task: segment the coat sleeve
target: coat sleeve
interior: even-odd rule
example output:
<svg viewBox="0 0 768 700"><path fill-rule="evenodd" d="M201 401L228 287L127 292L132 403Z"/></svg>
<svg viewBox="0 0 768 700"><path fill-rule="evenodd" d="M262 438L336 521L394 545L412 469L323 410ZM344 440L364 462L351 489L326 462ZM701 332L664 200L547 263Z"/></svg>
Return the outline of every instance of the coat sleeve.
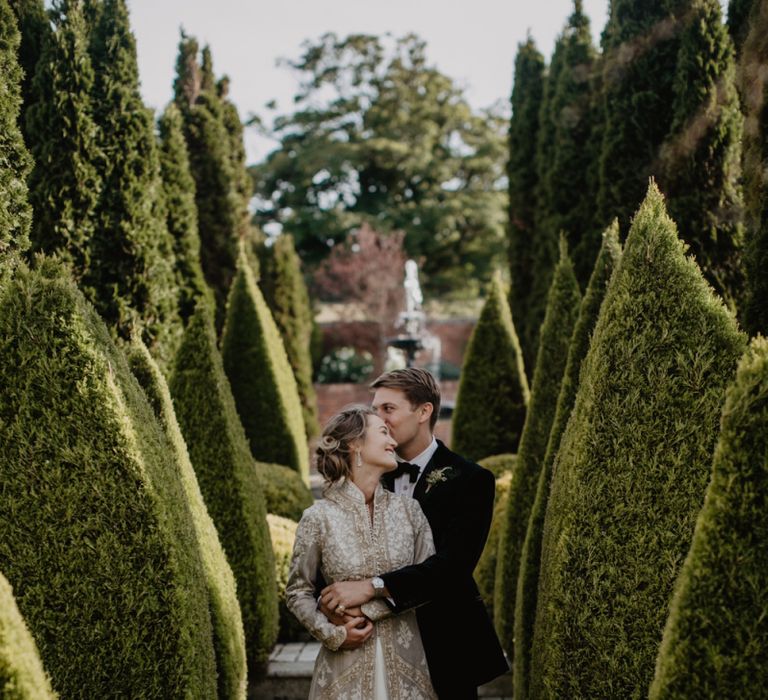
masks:
<svg viewBox="0 0 768 700"><path fill-rule="evenodd" d="M318 609L315 595L316 579L321 563L321 544L322 530L320 520L317 514L308 509L303 515L298 525L286 589L286 606L313 636L331 650L336 651L346 639L346 628L332 624Z"/></svg>
<svg viewBox="0 0 768 700"><path fill-rule="evenodd" d="M481 554L490 529L495 491L495 480L492 473L484 469L479 469L467 477L466 483L452 485L460 491L454 491L446 505L450 510L442 515L439 532L433 534L437 552L420 563L405 567L381 576L396 605L396 612L412 608L432 601L438 598L443 599L465 592L473 586L472 574Z"/></svg>

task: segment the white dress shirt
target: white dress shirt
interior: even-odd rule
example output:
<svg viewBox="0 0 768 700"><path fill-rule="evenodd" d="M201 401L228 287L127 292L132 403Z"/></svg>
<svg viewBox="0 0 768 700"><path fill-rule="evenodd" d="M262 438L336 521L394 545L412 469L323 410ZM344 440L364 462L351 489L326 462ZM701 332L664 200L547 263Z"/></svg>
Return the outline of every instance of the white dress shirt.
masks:
<svg viewBox="0 0 768 700"><path fill-rule="evenodd" d="M431 442L425 450L409 462L419 467L419 475L417 481L411 483L409 474L403 474L394 480L394 493L409 496L413 496L413 494L416 484L423 474L426 467L438 447L438 443L433 435Z"/></svg>

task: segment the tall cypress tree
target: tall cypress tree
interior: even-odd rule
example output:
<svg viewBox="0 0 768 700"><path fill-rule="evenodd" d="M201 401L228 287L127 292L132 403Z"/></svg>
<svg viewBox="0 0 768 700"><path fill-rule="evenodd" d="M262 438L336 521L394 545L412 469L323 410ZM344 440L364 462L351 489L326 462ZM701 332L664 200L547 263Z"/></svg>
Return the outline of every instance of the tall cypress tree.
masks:
<svg viewBox="0 0 768 700"><path fill-rule="evenodd" d="M579 310L579 314L569 343L568 354L555 412L538 481L536 493L521 553L515 600L514 627L514 688L516 700L523 700L528 697L531 650L537 595L542 533L553 468L560 441L572 409L578 387L579 373L583 359L586 355L594 328L610 277L618 263L621 255L618 227L615 222L603 235L603 243Z"/></svg>
<svg viewBox="0 0 768 700"><path fill-rule="evenodd" d="M729 388L722 416L720 438L714 454L712 475L686 560L679 577L657 659L655 677L648 696L653 700L700 698L756 698L765 696L768 683L768 651L764 642L768 634L768 619L763 613L767 606L768 578L768 477L765 460L768 453L768 341L759 337L754 339L741 361L734 382Z"/></svg>
<svg viewBox="0 0 768 700"><path fill-rule="evenodd" d="M539 124L536 147L536 172L534 230L532 253L531 286L528 293L525 314L521 321L521 344L523 348L525 362L529 372L534 371L541 324L546 310L547 296L558 254L558 240L559 232L551 227L553 205L549 179L553 167L557 145L555 139L557 117L554 112L554 100L556 88L564 65L564 38L561 34L557 39L550 63L544 79L542 98L539 111Z"/></svg>
<svg viewBox="0 0 768 700"><path fill-rule="evenodd" d="M0 131L3 135L0 144L0 281L15 265L19 257L29 246L29 232L32 214L29 204L26 180L32 166L31 160L18 125L22 72L16 57L21 38L16 26L16 19L6 0L0 0Z"/></svg>
<svg viewBox="0 0 768 700"><path fill-rule="evenodd" d="M523 326L528 313L529 299L533 285L534 252L536 243L536 231L535 227L537 175L536 164L536 149L539 127L539 118L544 86L545 62L530 35L526 42L519 45L515 63L515 80L511 98L512 114L509 131L509 160L507 166L509 195L508 230L508 255L511 277L509 301L512 316L520 326L520 338L528 338ZM523 345L523 353L532 362L536 349Z"/></svg>
<svg viewBox="0 0 768 700"><path fill-rule="evenodd" d="M768 62L768 8L765 3L757 3L751 19L751 27L742 58L742 90L745 97L745 107L747 115L745 133L745 190L747 207L746 264L746 290L743 317L746 328L752 333L768 334L768 275L764 274L768 266L768 179L765 174L768 170L768 79L764 67Z"/></svg>
<svg viewBox="0 0 768 700"><path fill-rule="evenodd" d="M494 606L495 625L503 645L509 656L513 656L515 600L521 553L554 415L567 358L570 339L578 314L581 296L565 241L560 239L560 259L554 273L550 290L547 296L547 307L541 335L530 401L508 497L507 507L502 519L499 539L494 594Z"/></svg>
<svg viewBox="0 0 768 700"><path fill-rule="evenodd" d="M760 4L759 0L730 0L728 4L727 21L727 25L728 31L733 41L737 58L741 55L743 45L747 38L749 33L750 17L755 7Z"/></svg>
<svg viewBox="0 0 768 700"><path fill-rule="evenodd" d="M719 0L694 0L681 33L674 88L673 119L669 136L661 151L662 186L667 196L670 215L678 224L680 235L689 245L707 279L733 307L740 298L743 284L740 255L743 242L741 176L741 149L742 117L735 82L736 78L732 43L722 22Z"/></svg>
<svg viewBox="0 0 768 700"><path fill-rule="evenodd" d="M295 250L292 237L284 234L276 238L271 246L261 246L259 285L281 334L289 361L293 370L302 404L302 411L308 436L316 435L319 429L317 414L316 396L312 382L312 364L310 349L313 321L309 297L301 269L301 262Z"/></svg>
<svg viewBox="0 0 768 700"><path fill-rule="evenodd" d="M242 201L237 191L237 182L232 166L230 135L225 125L222 102L216 93L209 50L205 52L205 65L202 69L198 62L198 42L193 38L182 34L177 62L177 74L174 84L176 102L183 116L185 136L189 152L190 168L196 184L196 200L201 248L201 261L206 280L213 290L216 302L216 315L217 329L223 326L227 294L235 272L239 228L242 224Z"/></svg>
<svg viewBox="0 0 768 700"><path fill-rule="evenodd" d="M24 134L28 147L30 142L26 130L26 108L34 101L33 81L38 60L40 58L47 35L50 31L50 21L45 9L43 0L10 0L10 6L16 17L21 38L18 48L18 61L23 72L21 84L21 102L19 116L19 124Z"/></svg>
<svg viewBox="0 0 768 700"><path fill-rule="evenodd" d="M92 32L91 55L97 78L94 87L94 113L104 158L98 162L104 185L98 207L98 230L93 242L89 281L95 290L94 302L102 315L124 337L128 336L137 313L146 343L155 356L166 366L170 363L180 338L181 328L173 269L173 242L166 225L160 166L152 116L143 104L139 90L135 40L131 32L125 0L103 0L91 21L97 22Z"/></svg>
<svg viewBox="0 0 768 700"><path fill-rule="evenodd" d="M203 275L200 257L200 244L195 196L195 182L190 172L188 152L184 138L182 117L176 103L170 103L158 121L160 141L159 153L166 210L166 224L174 242L175 278L179 296L179 314L185 322L193 313L197 300L211 293Z"/></svg>
<svg viewBox="0 0 768 700"><path fill-rule="evenodd" d="M673 4L683 12L686 2L672 3L668 0L612 0L609 20L603 36L604 53L603 72L604 129L600 160L600 178L597 202L598 226L602 228L618 215L621 228L627 231L630 219L645 195L649 175L653 173L659 150L669 132L672 121L678 40L679 20L670 9Z"/></svg>
<svg viewBox="0 0 768 700"><path fill-rule="evenodd" d="M81 280L89 268L91 242L96 226L96 209L103 184L95 164L101 157L91 103L94 79L81 4L77 1L57 0L52 11L55 30L47 34L33 84L34 101L27 110L27 127L34 164L30 179L30 198L34 213L31 240L33 249L58 253L71 264L76 279Z"/></svg>
<svg viewBox="0 0 768 700"><path fill-rule="evenodd" d="M530 677L531 697L645 698L674 582L688 547L710 474L710 464L725 388L746 341L733 317L705 282L696 264L687 255L654 184L634 220L620 262L611 279L580 375L580 383L573 410L560 443L545 520Z"/></svg>
<svg viewBox="0 0 768 700"><path fill-rule="evenodd" d="M599 230L595 234L593 221L596 192L591 170L599 155L595 150L595 142L593 133L595 77L597 56L592 40L589 18L584 14L581 0L574 0L574 9L563 33L563 59L553 94L550 110L554 135L554 151L551 164L545 178L548 206L547 228L556 234L565 232L578 281L585 286L591 274L600 244ZM573 187L575 177L583 186Z"/></svg>
<svg viewBox="0 0 768 700"><path fill-rule="evenodd" d="M490 456L516 452L525 421L529 392L522 354L499 273L494 276L485 304L469 341L463 364L453 420L453 447L470 459L477 460Z"/></svg>

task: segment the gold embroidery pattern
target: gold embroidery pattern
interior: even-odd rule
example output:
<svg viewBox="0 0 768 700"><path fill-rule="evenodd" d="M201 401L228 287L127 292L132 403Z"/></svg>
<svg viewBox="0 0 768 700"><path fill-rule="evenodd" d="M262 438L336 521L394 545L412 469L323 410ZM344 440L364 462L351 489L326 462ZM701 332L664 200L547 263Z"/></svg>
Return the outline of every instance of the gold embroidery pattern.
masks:
<svg viewBox="0 0 768 700"><path fill-rule="evenodd" d="M354 650L338 650L345 637L344 627L335 627L318 610L314 595L316 573L319 569L327 582L365 579L384 572L422 561L435 552L431 532L418 502L409 497L395 495L379 487L375 493L372 524L361 492L352 482L342 482L329 489L325 498L306 510L298 526L285 600L293 613L323 645L317 660L309 697L313 700L366 700L374 697L376 634L381 641L390 700L433 700L436 696L430 682L422 644L414 611L379 619L374 635L361 648Z"/></svg>

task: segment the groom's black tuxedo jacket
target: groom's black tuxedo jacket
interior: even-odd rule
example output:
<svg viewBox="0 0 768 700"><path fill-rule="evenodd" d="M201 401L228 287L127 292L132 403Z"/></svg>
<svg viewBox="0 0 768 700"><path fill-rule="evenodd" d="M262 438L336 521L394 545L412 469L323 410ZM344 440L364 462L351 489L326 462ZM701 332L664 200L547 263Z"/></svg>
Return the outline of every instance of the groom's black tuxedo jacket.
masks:
<svg viewBox="0 0 768 700"><path fill-rule="evenodd" d="M490 528L495 492L495 479L491 472L449 450L442 442L438 440L438 448L416 484L414 496L419 502L431 526L437 553L422 563L381 575L398 611L418 606L416 612L433 684L440 698L449 698L457 688L483 684L508 670L507 662L472 575L483 549ZM385 474L383 481L386 488L393 490L393 477Z"/></svg>

